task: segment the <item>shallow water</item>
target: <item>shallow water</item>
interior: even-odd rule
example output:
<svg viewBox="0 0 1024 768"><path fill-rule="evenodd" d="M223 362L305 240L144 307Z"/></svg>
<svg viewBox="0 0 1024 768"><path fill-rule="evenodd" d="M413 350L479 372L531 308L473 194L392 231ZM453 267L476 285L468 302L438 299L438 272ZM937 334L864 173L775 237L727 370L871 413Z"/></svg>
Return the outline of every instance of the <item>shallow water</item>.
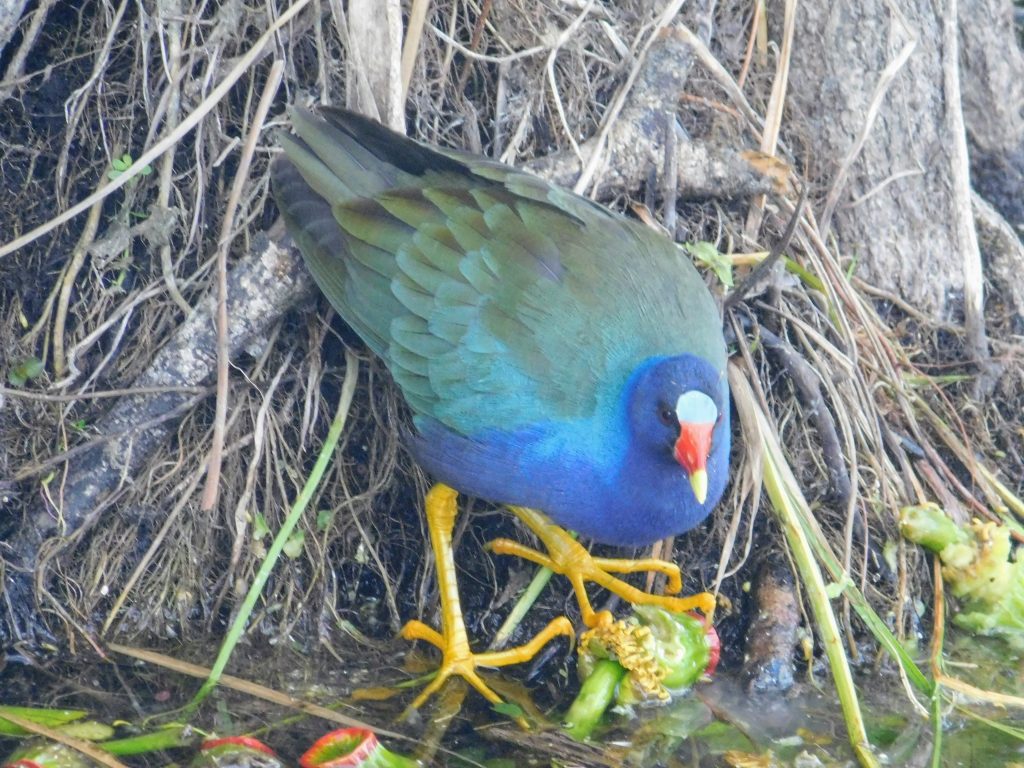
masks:
<svg viewBox="0 0 1024 768"><path fill-rule="evenodd" d="M777 765L826 766L855 764L836 699L820 671L811 680L803 669L797 687L785 696L748 695L733 670L720 670L713 683L701 685L669 705L613 717L587 745L576 744L558 730L558 723L576 688L557 658L529 691L510 674L488 676L504 698L515 701L535 727L524 733L507 716L491 709L481 697L456 683L410 718L398 720L419 685L397 689L429 671L433 658L410 652L404 642L352 643L341 660L323 650L310 654L296 647L243 647L231 664L231 673L282 693L315 702L394 734L381 736L389 749L442 765L537 766L766 766ZM44 671L10 663L0 674L1 703L86 709L105 722L122 720L146 731L165 721L184 721L179 712L199 687L199 680L113 654L109 663L95 658L56 664ZM203 732L254 733L291 764L321 734L340 726L262 701L254 695L220 688L188 722ZM896 673L886 671L859 675L858 686L870 738L884 764L902 766L930 765L933 735L930 724L913 707ZM968 717L950 704L943 708L942 766L1003 766L1024 760L1023 743L1006 729L1024 728L1022 711L975 704L973 710L997 723L996 727ZM948 653L947 673L979 687L995 687L1012 696L1024 693L1022 662L1000 644L961 639ZM187 749L128 760L131 764L157 766L191 759ZM216 654L194 648L164 651L200 663ZM10 754L17 741L0 739L0 755Z"/></svg>

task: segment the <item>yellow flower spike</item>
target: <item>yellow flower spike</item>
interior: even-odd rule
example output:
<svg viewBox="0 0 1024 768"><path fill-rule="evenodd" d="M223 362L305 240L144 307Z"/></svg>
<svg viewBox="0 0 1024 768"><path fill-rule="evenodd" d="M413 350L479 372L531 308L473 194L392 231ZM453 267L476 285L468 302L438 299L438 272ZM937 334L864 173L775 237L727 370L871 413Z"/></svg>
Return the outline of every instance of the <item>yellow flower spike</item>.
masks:
<svg viewBox="0 0 1024 768"><path fill-rule="evenodd" d="M650 629L633 622L620 619L594 627L581 636L578 653L585 654L593 643L607 652L608 656L616 659L627 670L630 682L643 699L656 698L663 701L670 699L670 694L663 684L666 672L653 655L651 645L653 639Z"/></svg>

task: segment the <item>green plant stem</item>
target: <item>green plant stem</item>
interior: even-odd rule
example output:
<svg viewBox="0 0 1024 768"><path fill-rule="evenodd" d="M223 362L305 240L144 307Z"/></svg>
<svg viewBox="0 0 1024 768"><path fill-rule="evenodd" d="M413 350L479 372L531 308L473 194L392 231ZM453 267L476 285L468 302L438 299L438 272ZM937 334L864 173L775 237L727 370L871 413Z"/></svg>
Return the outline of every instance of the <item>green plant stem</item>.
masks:
<svg viewBox="0 0 1024 768"><path fill-rule="evenodd" d="M745 427L755 427L760 438L764 459L764 484L783 529L802 579L830 667L852 747L860 763L867 768L875 768L880 765L868 740L855 686L836 619L826 590L826 586L805 526L811 512L788 465L770 423L757 405L746 379L736 367L730 365L730 380L737 408L746 410L743 421ZM838 584L850 581L837 579Z"/></svg>
<svg viewBox="0 0 1024 768"><path fill-rule="evenodd" d="M226 667L235 646L244 633L246 625L268 579L274 568L285 545L317 488L333 456L334 450L344 429L355 390L358 372L358 359L346 349L345 355L346 369L337 411L313 469L282 526L269 548L219 652L208 678L185 709L187 713L195 710L217 684Z"/></svg>
<svg viewBox="0 0 1024 768"><path fill-rule="evenodd" d="M931 667L934 679L938 680L942 670L945 622L945 602L941 569L938 562L933 561L933 569L936 586L933 597L934 601L934 623L930 648ZM933 738L931 760L932 768L941 768L942 764L941 760L943 727L942 707L943 703L942 686L937 683L932 694L930 718Z"/></svg>
<svg viewBox="0 0 1024 768"><path fill-rule="evenodd" d="M613 659L603 659L596 663L591 673L582 684L581 689L566 715L563 728L570 737L581 741L588 738L613 700L617 687L627 673L626 669Z"/></svg>
<svg viewBox="0 0 1024 768"><path fill-rule="evenodd" d="M555 573L547 567L540 567L495 635L489 648L496 650L503 648L509 641L512 635L521 623Z"/></svg>
<svg viewBox="0 0 1024 768"><path fill-rule="evenodd" d="M932 743L931 768L942 768L942 759L941 761L943 727L941 687L937 686L931 698L931 706L930 717L932 732Z"/></svg>
<svg viewBox="0 0 1024 768"><path fill-rule="evenodd" d="M796 517L821 564L835 583L843 585L842 594L878 642L900 665L908 680L925 696L931 697L936 686L921 670L905 648L871 606L860 590L856 587L839 560L832 551L800 491L791 471L786 465L787 484L793 497L800 500L800 513ZM749 387L745 380L741 383L749 394ZM738 372L729 379L739 378ZM766 426L768 421L759 413ZM779 445L773 438L774 445Z"/></svg>
<svg viewBox="0 0 1024 768"><path fill-rule="evenodd" d="M490 645L490 649L497 650L503 648L509 641L512 635L521 623L555 573L547 567L539 567L534 576L495 635ZM575 532L568 532L574 538L578 537Z"/></svg>
<svg viewBox="0 0 1024 768"><path fill-rule="evenodd" d="M121 756L129 756L194 745L199 740L199 734L193 731L190 726L176 725L153 732L126 738L99 742L96 746L114 755ZM190 731L193 735L189 736Z"/></svg>
<svg viewBox="0 0 1024 768"><path fill-rule="evenodd" d="M927 678L904 647L870 605L864 595L852 582L838 559L824 541L815 520L811 518L801 520L806 530L811 531L810 540L817 556L835 582L843 585L842 596L846 598L877 641L900 665L911 683L923 694L930 697L936 688L935 683ZM812 515L808 509L807 516Z"/></svg>

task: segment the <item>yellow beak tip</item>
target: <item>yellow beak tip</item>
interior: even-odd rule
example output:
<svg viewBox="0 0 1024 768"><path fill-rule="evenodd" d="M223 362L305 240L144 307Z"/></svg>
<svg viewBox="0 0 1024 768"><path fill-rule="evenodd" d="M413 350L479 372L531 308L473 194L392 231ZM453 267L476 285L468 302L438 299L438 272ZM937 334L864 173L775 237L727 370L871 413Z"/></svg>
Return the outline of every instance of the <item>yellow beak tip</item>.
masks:
<svg viewBox="0 0 1024 768"><path fill-rule="evenodd" d="M699 504L704 504L707 498L708 486L708 477L705 469L698 469L691 473L689 477L690 483L695 497Z"/></svg>

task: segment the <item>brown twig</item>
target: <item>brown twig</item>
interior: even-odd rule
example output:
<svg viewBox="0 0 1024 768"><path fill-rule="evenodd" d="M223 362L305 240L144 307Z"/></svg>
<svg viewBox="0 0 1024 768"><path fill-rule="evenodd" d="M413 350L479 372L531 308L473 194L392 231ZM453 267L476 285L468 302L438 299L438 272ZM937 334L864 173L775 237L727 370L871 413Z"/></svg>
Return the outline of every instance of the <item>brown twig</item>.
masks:
<svg viewBox="0 0 1024 768"><path fill-rule="evenodd" d="M413 0L409 15L402 52L401 65L401 73L402 91L401 98L402 104L406 103L415 64L431 0Z"/></svg>
<svg viewBox="0 0 1024 768"><path fill-rule="evenodd" d="M207 392L206 388L182 386L160 386L156 387L140 387L124 388L62 395L18 389L0 387L0 397L10 397L43 402L66 403L73 403L84 400L97 399L117 399L125 397L171 393L200 395Z"/></svg>
<svg viewBox="0 0 1024 768"><path fill-rule="evenodd" d="M788 372L804 406L803 414L814 422L822 448L822 458L828 470L830 490L839 507L846 508L851 492L850 479L834 420L822 394L818 373L790 345L763 326L758 327L758 336L768 350L772 351Z"/></svg>
<svg viewBox="0 0 1024 768"><path fill-rule="evenodd" d="M808 189L805 184L802 189L795 209L790 218L783 236L773 245L769 255L754 268L744 281L726 297L723 307L724 312L734 308L759 282L765 278L778 260L789 247L792 238L800 221L807 198Z"/></svg>
<svg viewBox="0 0 1024 768"><path fill-rule="evenodd" d="M7 256L57 228L104 199L136 177L153 161L180 141L181 137L191 131L226 95L252 64L264 56L277 31L291 21L311 0L296 0L237 61L232 69L186 119L182 121L177 130L166 136L145 152L126 170L101 188L67 210L28 232L0 246L0 258Z"/></svg>
<svg viewBox="0 0 1024 768"><path fill-rule="evenodd" d="M75 286L77 278L98 230L103 205L97 202L90 210L86 223L66 268L64 271L55 312L52 338L53 342L53 371L58 378L63 376L68 368L65 353L65 332L71 294Z"/></svg>
<svg viewBox="0 0 1024 768"><path fill-rule="evenodd" d="M202 400L203 395L198 395L184 401L174 408L151 418L132 425L122 430L105 433L32 465L20 469L14 476L14 481L19 482L38 475L54 467L83 455L95 449L156 427L180 416L194 408L196 404Z"/></svg>
<svg viewBox="0 0 1024 768"><path fill-rule="evenodd" d="M232 231L239 202L248 174L255 147L283 74L283 61L279 59L272 65L259 103L253 117L252 126L243 149L223 218L221 234L218 243L217 274L217 387L216 410L206 481L201 501L201 510L210 511L216 502L223 448L224 432L228 406L229 344L227 298L227 253L232 240Z"/></svg>
<svg viewBox="0 0 1024 768"><path fill-rule="evenodd" d="M217 682L223 687L322 719L350 727L364 728L395 739L410 740L409 736L349 717L334 710L304 701L247 680L223 673ZM132 647L116 643L108 643L107 648L116 653L184 675L202 680L209 678L210 669L177 659L155 651Z"/></svg>

